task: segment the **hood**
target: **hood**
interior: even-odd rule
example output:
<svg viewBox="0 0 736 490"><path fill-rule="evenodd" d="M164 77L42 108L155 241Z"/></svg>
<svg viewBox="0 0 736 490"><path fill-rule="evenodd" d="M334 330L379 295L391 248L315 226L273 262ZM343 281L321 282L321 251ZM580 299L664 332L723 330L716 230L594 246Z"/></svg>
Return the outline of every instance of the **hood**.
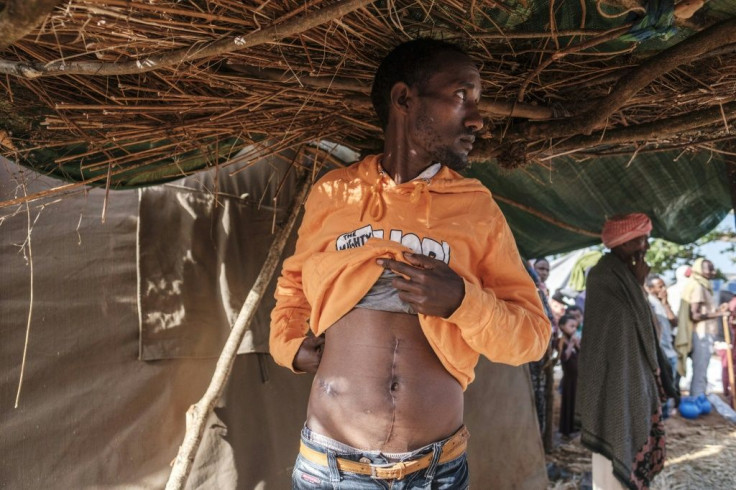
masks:
<svg viewBox="0 0 736 490"><path fill-rule="evenodd" d="M436 174L428 178L420 177L397 185L380 165L382 154L368 156L360 162L351 167L364 191L360 217L361 222L367 215L376 221L383 218L386 206L385 193L390 192L409 195L409 201L413 204L424 202L427 228L431 228L431 210L432 194L445 194L478 192L490 195L490 191L477 179L467 178L443 165Z"/></svg>

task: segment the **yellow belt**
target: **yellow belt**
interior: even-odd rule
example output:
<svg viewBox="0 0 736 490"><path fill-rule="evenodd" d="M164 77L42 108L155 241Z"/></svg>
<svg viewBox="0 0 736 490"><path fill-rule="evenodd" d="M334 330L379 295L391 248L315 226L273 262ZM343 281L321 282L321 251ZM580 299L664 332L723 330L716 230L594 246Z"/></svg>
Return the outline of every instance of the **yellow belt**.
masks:
<svg viewBox="0 0 736 490"><path fill-rule="evenodd" d="M358 462L342 458L336 458L338 470L365 475L369 475L374 478L391 480L393 479L400 480L408 475L426 468L430 465L433 455L432 451L414 460L396 463L389 466ZM464 426L448 439L441 449L441 455L439 459L439 465L453 460L465 453L469 436L468 430ZM328 466L328 459L326 454L308 447L302 442L300 446L300 453L305 459L322 466Z"/></svg>

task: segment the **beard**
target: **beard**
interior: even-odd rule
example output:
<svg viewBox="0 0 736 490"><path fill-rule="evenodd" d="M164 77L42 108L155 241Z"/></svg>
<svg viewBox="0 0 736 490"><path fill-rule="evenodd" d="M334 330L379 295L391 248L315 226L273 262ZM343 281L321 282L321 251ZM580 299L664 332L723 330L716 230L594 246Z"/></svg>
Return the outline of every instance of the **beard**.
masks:
<svg viewBox="0 0 736 490"><path fill-rule="evenodd" d="M455 171L461 171L470 167L468 156L464 153L455 151L451 148L447 147L441 147L436 149L431 153L434 160L443 164Z"/></svg>
<svg viewBox="0 0 736 490"><path fill-rule="evenodd" d="M441 143L442 139L435 128L432 120L423 109L418 115L416 129L421 135L421 139L426 147L433 162L437 162L442 164L455 171L461 171L466 169L470 166L466 152L456 150L450 145ZM473 131L468 131L469 136L473 134Z"/></svg>

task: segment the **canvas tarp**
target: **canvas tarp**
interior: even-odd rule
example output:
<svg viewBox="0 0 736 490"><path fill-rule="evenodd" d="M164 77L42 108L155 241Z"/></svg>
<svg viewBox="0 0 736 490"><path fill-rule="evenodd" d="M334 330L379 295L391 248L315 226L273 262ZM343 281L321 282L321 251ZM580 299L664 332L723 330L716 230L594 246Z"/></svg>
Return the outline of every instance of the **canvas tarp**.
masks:
<svg viewBox="0 0 736 490"><path fill-rule="evenodd" d="M507 171L494 165L474 165L468 174L481 180L492 192L511 227L520 250L528 258L571 251L600 243L600 231L607 217L632 212L646 212L653 221L652 236L683 244L692 242L717 226L732 208L725 161L707 152L680 155L663 152L642 155L635 158L628 156L593 158L583 161L559 158L547 167L535 165Z"/></svg>
<svg viewBox="0 0 736 490"><path fill-rule="evenodd" d="M3 422L3 436L0 440L0 489L163 488L184 432L184 415L188 407L202 396L214 369L215 359L200 353L202 357L155 355L177 359L141 360L141 327L138 293L138 249L139 206L147 207L137 190L109 193L103 224L104 189L88 189L61 199L0 212L0 299L2 351L0 358L0 418ZM209 489L288 488L311 381L278 366L258 347L267 336L268 300L254 325L253 342L242 347L248 353L238 356L225 396L209 422L202 447L197 456L189 487ZM544 457L536 423L529 380L525 369L498 365L482 360L477 369L477 379L466 392L466 422L471 430L470 462L474 488L544 488L546 481ZM273 220L273 209L257 210L256 201L268 203L284 172L275 162L264 162L233 177L241 187L218 191L238 198L262 222ZM0 197L6 199L59 185L54 181L2 161L0 165ZM241 292L251 286L269 242L241 237L241 259L222 259L243 268ZM204 240L211 244L210 255L219 253L210 235L184 238L165 224L188 210L158 207L141 210L140 215L158 216L160 248L173 241ZM229 328L226 314L216 314L217 322L180 324L180 333L213 345L221 343ZM227 299L217 274L202 270L196 285L209 293L198 300L219 309ZM202 174L179 181L163 193L200 192L214 188L215 174ZM33 296L26 365L18 408L13 408L21 367L33 278ZM209 219L213 227L223 214L216 210ZM278 203L281 214L289 201L286 194ZM248 221L236 225L247 229Z"/></svg>

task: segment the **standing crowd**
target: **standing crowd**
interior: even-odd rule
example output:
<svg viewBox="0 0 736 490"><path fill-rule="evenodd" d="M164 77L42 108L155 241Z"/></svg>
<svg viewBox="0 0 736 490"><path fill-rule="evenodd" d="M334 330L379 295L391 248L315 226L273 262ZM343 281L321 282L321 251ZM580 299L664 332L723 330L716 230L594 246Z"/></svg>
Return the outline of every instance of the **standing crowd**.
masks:
<svg viewBox="0 0 736 490"><path fill-rule="evenodd" d="M530 366L543 439L548 450L553 449L552 426L555 422L561 438L567 440L580 435L582 444L593 452L593 489L648 488L652 479L665 466L665 420L677 412L682 378L689 374L690 382L682 392L692 397L704 397L708 390L708 366L715 348L722 360L723 396L732 404L733 388L728 374L736 360L731 344L736 330L736 298L718 306L711 283L717 273L712 262L703 258L677 269L675 283L668 287L661 276L652 273L645 259L653 224L647 215L636 213L608 219L600 237L610 253L587 256L578 298L563 295L559 290L551 295L546 284L551 265L545 257L530 261L529 272L534 278L553 327L549 348L543 360ZM551 420L553 398L557 392L560 396L559 419ZM553 367L561 364L562 377L557 390L553 389ZM715 342L723 334L725 342Z"/></svg>

